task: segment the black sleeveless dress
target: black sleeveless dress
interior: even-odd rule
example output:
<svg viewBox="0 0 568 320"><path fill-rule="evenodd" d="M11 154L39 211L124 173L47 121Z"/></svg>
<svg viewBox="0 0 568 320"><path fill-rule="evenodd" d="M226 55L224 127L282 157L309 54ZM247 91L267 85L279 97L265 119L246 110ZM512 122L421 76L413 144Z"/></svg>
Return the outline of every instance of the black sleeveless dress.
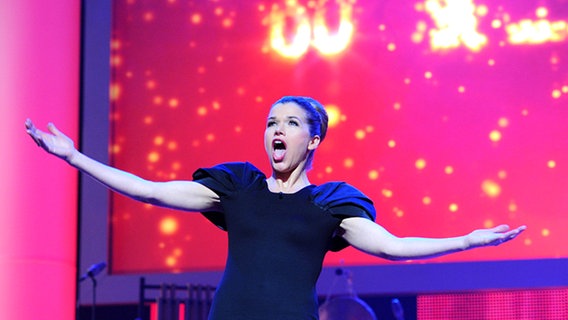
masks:
<svg viewBox="0 0 568 320"><path fill-rule="evenodd" d="M193 176L194 180L215 192L220 198L223 212L203 212L204 216L228 233L228 254L225 271L214 298L209 320L299 320L318 319L318 305L315 285L321 270L324 257L328 250L337 251L348 245L343 239L334 235L342 219L348 217L362 217L374 220L375 210L370 199L350 185L340 182L327 183L320 186L311 185L293 194L273 193L269 191L265 175L249 163L227 163L210 168L197 170Z"/></svg>

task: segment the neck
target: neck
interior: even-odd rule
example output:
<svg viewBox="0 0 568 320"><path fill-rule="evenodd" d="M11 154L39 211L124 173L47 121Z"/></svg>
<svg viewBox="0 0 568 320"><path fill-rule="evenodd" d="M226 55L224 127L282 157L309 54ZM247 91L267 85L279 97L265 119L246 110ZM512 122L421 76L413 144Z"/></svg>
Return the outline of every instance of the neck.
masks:
<svg viewBox="0 0 568 320"><path fill-rule="evenodd" d="M273 171L272 175L267 180L269 190L273 192L292 193L296 192L311 184L308 178L306 171L302 170L298 174L295 171L288 173L277 172Z"/></svg>

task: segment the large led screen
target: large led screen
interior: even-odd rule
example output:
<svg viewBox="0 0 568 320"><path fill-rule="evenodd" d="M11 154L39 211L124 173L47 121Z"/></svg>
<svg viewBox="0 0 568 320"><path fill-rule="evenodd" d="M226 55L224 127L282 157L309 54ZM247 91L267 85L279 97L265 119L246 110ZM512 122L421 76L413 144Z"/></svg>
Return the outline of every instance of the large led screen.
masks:
<svg viewBox="0 0 568 320"><path fill-rule="evenodd" d="M538 2L506 0L496 1L450 0L445 1L301 0L247 1L119 0L115 2L111 54L111 164L149 180L190 180L195 169L229 161L249 161L269 176L270 169L263 145L263 133L270 105L283 95L308 95L325 104L330 116L330 129L325 142L318 148L310 178L314 184L340 180L355 186L375 201L378 222L396 235L438 237L460 235L475 229L505 223L515 227L524 223L530 228L516 240L500 247L475 250L429 260L433 262L568 258L568 184L568 7L563 0ZM119 195L111 196L111 269L113 273L222 270L226 255L226 234L197 213L179 212L140 203ZM349 248L326 256L326 265L363 265L389 263Z"/></svg>

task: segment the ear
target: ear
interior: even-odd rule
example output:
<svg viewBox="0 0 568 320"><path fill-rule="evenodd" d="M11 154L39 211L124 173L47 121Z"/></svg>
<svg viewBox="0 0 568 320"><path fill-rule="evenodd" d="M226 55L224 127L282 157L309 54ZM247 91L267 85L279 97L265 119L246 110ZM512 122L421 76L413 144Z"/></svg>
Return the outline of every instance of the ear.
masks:
<svg viewBox="0 0 568 320"><path fill-rule="evenodd" d="M320 140L321 140L319 135L314 135L310 140L308 144L308 150L310 151L314 150L319 146Z"/></svg>

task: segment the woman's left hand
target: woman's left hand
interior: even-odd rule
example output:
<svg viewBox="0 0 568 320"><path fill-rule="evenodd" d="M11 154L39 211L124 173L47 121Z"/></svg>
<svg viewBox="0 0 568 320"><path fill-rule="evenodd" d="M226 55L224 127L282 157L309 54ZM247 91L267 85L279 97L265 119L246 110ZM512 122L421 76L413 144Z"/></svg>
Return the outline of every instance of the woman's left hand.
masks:
<svg viewBox="0 0 568 320"><path fill-rule="evenodd" d="M494 228L486 229L479 229L472 232L466 236L468 248L472 248L484 246L496 246L513 239L523 232L527 228L524 225L514 229L510 230L510 227L507 225L500 225Z"/></svg>

